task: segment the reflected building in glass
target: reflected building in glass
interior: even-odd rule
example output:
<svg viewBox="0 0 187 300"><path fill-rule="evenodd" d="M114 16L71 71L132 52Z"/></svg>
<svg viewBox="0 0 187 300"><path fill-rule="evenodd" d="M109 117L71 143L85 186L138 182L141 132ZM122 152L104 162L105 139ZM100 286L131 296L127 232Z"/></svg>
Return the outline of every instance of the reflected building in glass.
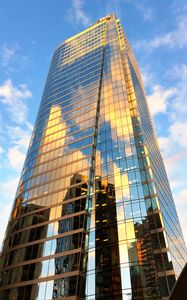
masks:
<svg viewBox="0 0 187 300"><path fill-rule="evenodd" d="M61 44L54 53L30 144L4 240L0 263L0 299L13 300L49 300L53 299L80 300L141 300L166 299L187 259L186 250L178 218L148 108L140 73L130 46L127 40L119 20L113 14L99 20L92 26Z"/></svg>

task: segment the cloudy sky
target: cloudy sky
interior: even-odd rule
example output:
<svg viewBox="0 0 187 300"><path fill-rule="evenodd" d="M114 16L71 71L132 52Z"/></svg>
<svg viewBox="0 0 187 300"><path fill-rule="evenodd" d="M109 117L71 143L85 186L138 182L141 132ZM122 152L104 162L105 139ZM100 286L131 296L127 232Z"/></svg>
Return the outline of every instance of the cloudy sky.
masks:
<svg viewBox="0 0 187 300"><path fill-rule="evenodd" d="M144 82L160 145L181 223L187 244L187 136L187 36L187 6L183 0L54 0L34 0L30 1L18 0L1 0L0 21L0 189L1 193L0 200L0 245L3 238L12 203L27 149L46 78L52 54L58 44L95 22L99 18L113 11L120 18L128 38L133 48L142 73Z"/></svg>

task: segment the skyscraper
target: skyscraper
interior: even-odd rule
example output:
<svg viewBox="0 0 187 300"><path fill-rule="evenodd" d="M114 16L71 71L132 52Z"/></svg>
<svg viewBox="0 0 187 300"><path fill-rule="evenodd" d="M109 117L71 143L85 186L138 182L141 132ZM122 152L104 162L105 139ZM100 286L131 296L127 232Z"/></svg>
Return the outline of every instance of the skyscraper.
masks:
<svg viewBox="0 0 187 300"><path fill-rule="evenodd" d="M125 300L129 299L138 300L167 299L175 281L175 276L179 274L186 261L187 255L178 218L148 108L140 73L130 46L124 33L120 21L112 14L99 20L92 26L61 44L54 53L34 129L5 236L0 263L0 299L13 300L47 300L52 299L81 300Z"/></svg>

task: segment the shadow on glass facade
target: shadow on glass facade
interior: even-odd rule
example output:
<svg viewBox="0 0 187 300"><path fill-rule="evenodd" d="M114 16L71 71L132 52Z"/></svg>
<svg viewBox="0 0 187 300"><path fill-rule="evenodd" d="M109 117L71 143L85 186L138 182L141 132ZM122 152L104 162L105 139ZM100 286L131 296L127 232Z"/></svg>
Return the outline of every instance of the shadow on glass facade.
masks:
<svg viewBox="0 0 187 300"><path fill-rule="evenodd" d="M133 54L119 20L112 14L99 20L92 26L61 44L54 53L27 155L20 180L4 240L0 262L0 300L47 300L56 299L77 300L81 299L90 300L166 300L186 260L186 250L174 203L149 112L140 73Z"/></svg>

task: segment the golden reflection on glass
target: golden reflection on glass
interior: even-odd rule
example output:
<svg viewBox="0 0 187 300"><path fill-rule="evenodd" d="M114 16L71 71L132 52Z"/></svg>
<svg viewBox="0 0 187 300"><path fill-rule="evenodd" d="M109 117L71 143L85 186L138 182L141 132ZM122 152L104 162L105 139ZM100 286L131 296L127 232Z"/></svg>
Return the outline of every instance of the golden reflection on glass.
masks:
<svg viewBox="0 0 187 300"><path fill-rule="evenodd" d="M76 60L92 51L93 51L102 46L103 46L104 36L104 30L100 35L101 39L97 39L99 40L95 42L97 43L93 43L93 39L95 35L95 32L93 31L94 27L93 25L91 28L84 31L80 34L78 34L72 38L69 39L64 42L64 44L67 44L68 50L70 53L71 51L71 55L64 56L62 62L61 66L71 63L75 60ZM102 22L105 23L105 21ZM94 26L97 27L97 25ZM90 42L90 46L89 44Z"/></svg>
<svg viewBox="0 0 187 300"><path fill-rule="evenodd" d="M126 229L127 235L127 239L135 239L135 235L134 226L133 219L132 221L128 220L126 223Z"/></svg>
<svg viewBox="0 0 187 300"><path fill-rule="evenodd" d="M124 264L129 262L128 251L127 244L125 243L121 244L123 243L119 243L120 258L120 262L121 264L125 263Z"/></svg>
<svg viewBox="0 0 187 300"><path fill-rule="evenodd" d="M125 206L121 205L116 207L117 215L117 220L118 222L124 220L124 207Z"/></svg>
<svg viewBox="0 0 187 300"><path fill-rule="evenodd" d="M123 241L127 239L126 228L125 223L121 223L117 225L118 227L118 239L119 241Z"/></svg>

